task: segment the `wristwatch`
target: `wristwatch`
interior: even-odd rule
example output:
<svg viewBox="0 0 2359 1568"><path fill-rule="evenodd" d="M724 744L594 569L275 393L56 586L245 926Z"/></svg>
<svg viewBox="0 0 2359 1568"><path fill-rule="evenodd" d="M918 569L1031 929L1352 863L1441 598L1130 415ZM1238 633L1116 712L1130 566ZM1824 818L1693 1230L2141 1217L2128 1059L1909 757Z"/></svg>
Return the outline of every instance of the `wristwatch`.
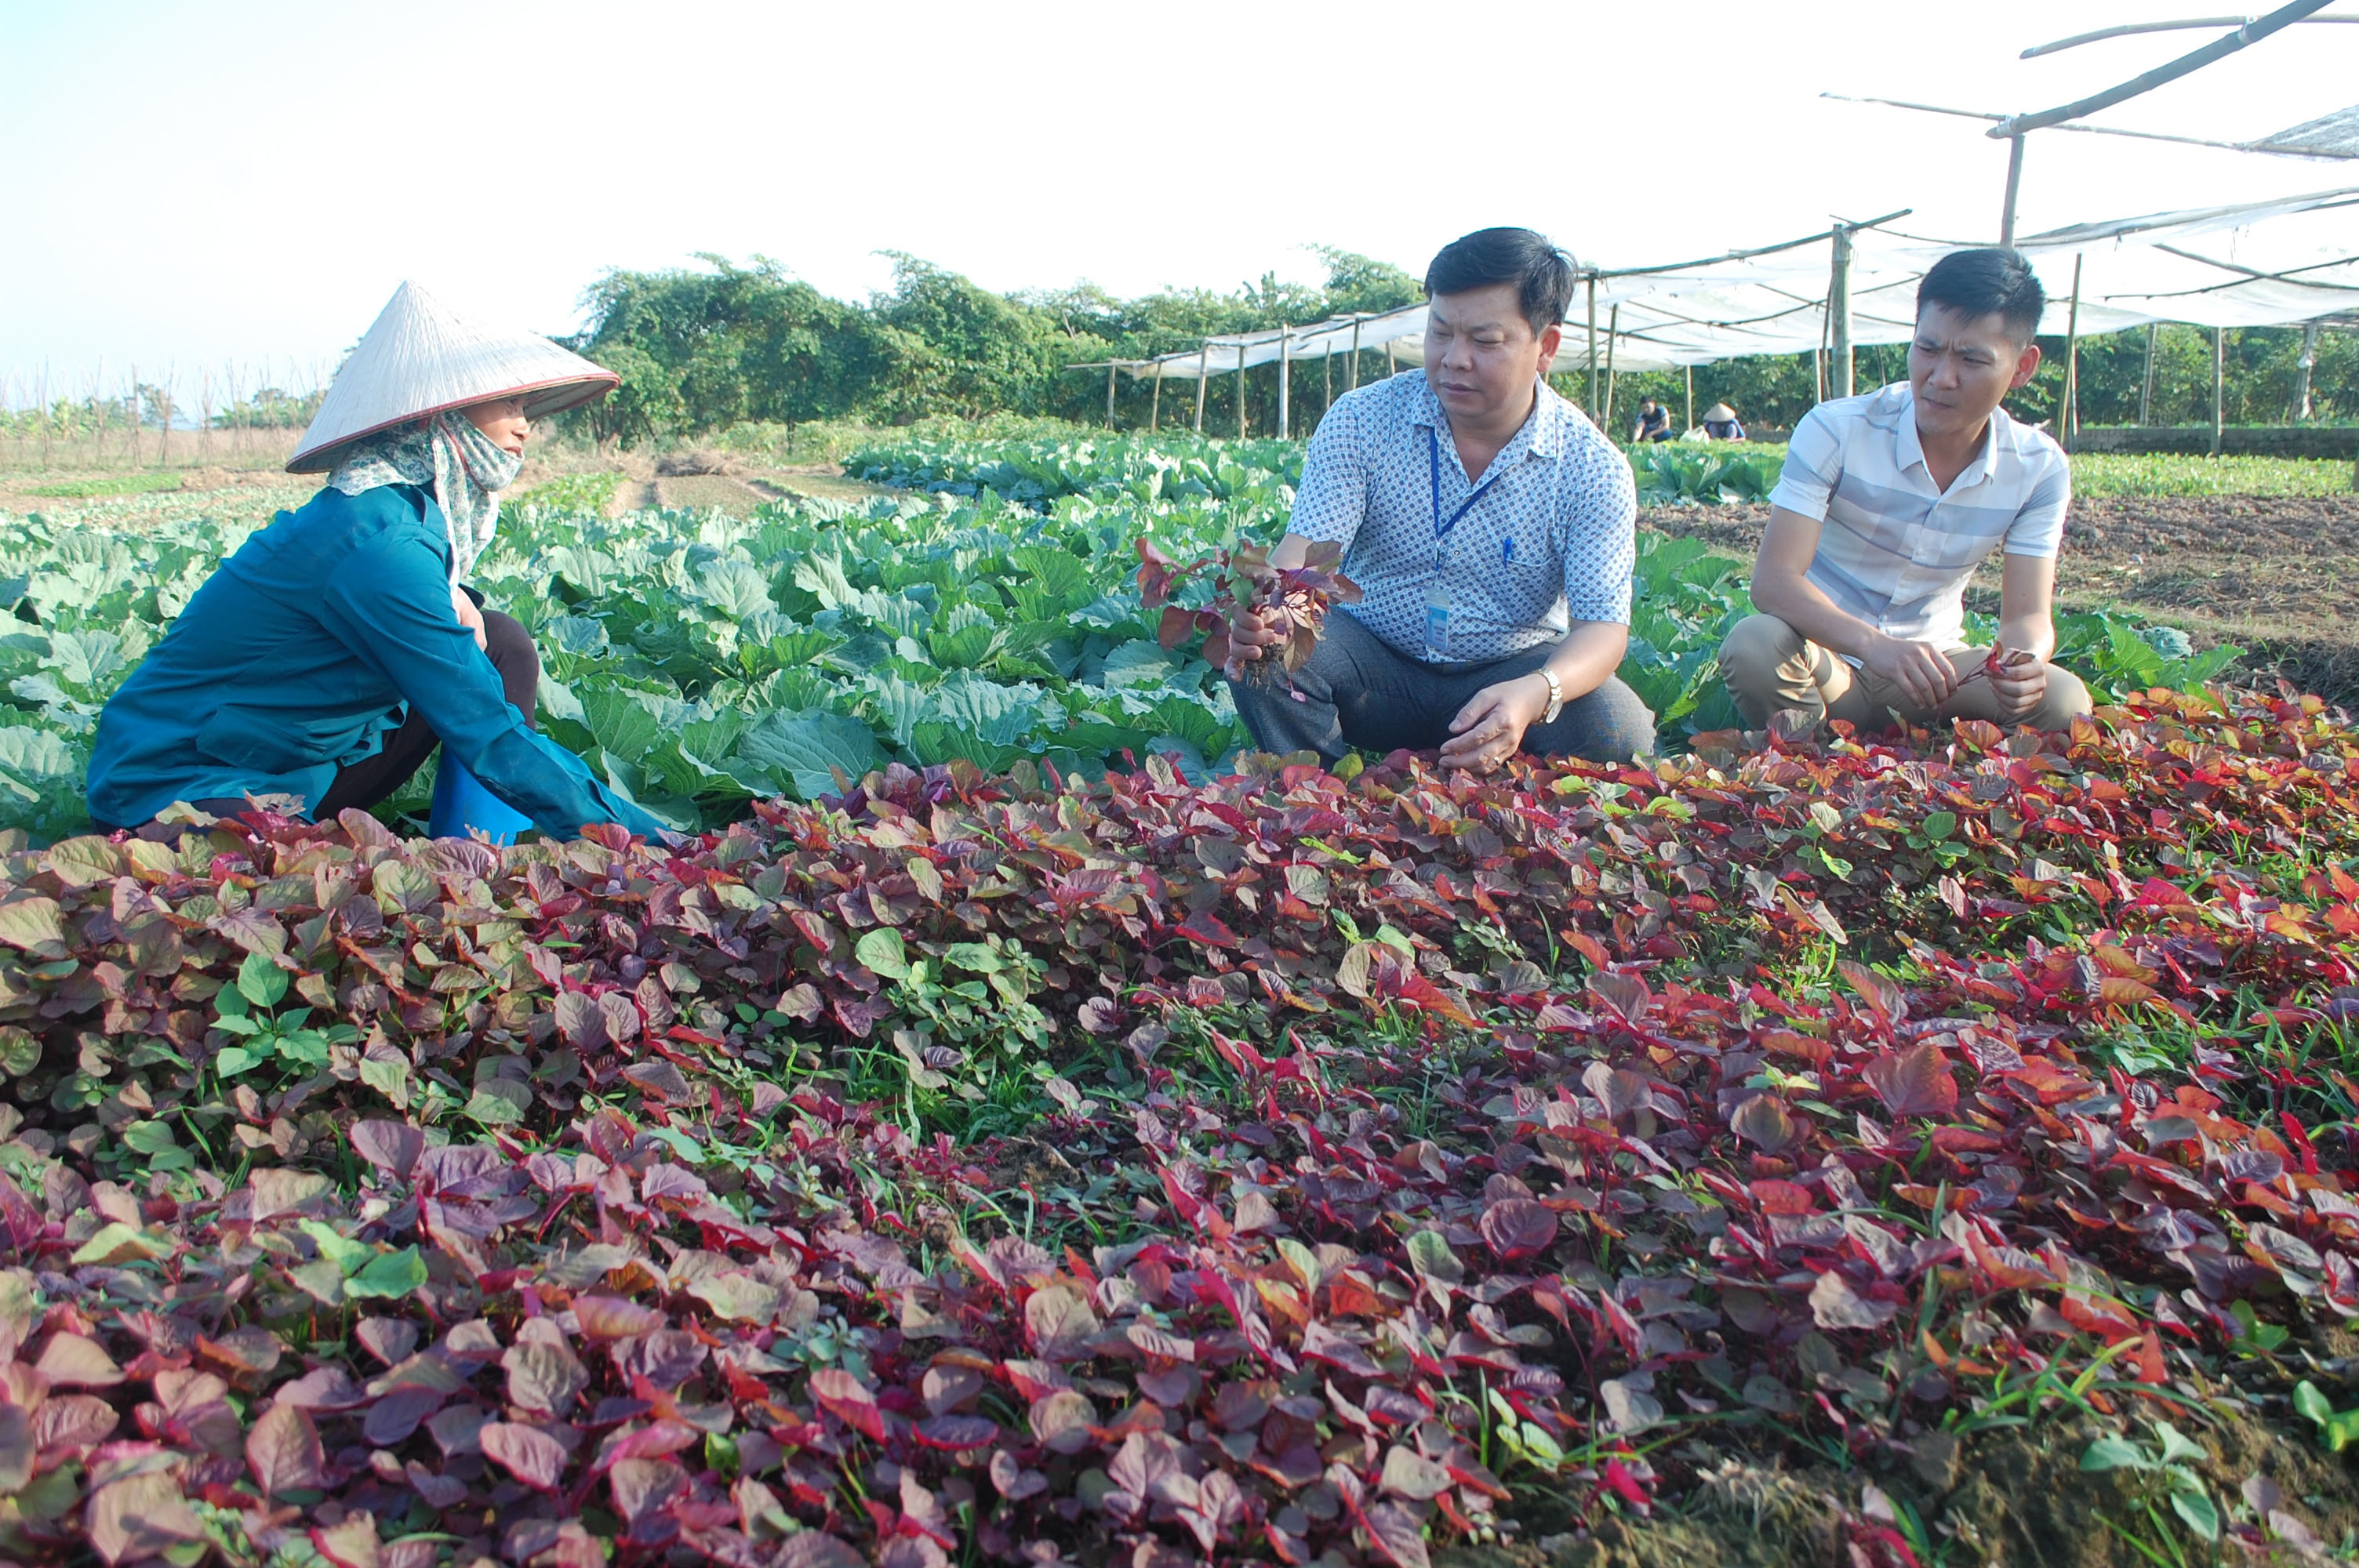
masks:
<svg viewBox="0 0 2359 1568"><path fill-rule="evenodd" d="M1538 672L1547 683L1549 694L1549 703L1539 721L1543 724L1553 723L1560 717L1564 702L1560 681L1552 669L1543 665Z"/></svg>

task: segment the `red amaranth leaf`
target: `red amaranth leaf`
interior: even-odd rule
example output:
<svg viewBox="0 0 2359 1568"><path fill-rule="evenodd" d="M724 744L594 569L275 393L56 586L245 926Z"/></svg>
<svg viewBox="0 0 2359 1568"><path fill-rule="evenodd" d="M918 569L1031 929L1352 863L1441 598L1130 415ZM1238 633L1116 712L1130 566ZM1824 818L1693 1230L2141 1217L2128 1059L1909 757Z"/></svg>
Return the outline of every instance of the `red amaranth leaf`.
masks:
<svg viewBox="0 0 2359 1568"><path fill-rule="evenodd" d="M1555 1214L1540 1203L1527 1198L1511 1198L1489 1206L1481 1216L1480 1228L1485 1242L1504 1263L1514 1263L1539 1255L1554 1241L1560 1225Z"/></svg>
<svg viewBox="0 0 2359 1568"><path fill-rule="evenodd" d="M288 1491L320 1487L323 1482L325 1454L316 1425L307 1410L277 1403L266 1410L245 1438L245 1455L255 1481L265 1497L273 1497Z"/></svg>
<svg viewBox="0 0 2359 1568"><path fill-rule="evenodd" d="M839 1368L828 1368L816 1370L810 1376L810 1394L823 1408L873 1440L882 1442L886 1435L884 1414L872 1392L853 1375Z"/></svg>
<svg viewBox="0 0 2359 1568"><path fill-rule="evenodd" d="M1738 1136L1773 1154L1790 1145L1801 1135L1802 1126L1775 1094L1762 1093L1748 1098L1731 1114L1730 1127Z"/></svg>
<svg viewBox="0 0 2359 1568"><path fill-rule="evenodd" d="M662 1313L620 1298L601 1296L583 1296L575 1299L572 1309L582 1334L593 1342L629 1338L659 1328L667 1322Z"/></svg>
<svg viewBox="0 0 2359 1568"><path fill-rule="evenodd" d="M1892 1116L1948 1116L1955 1111L1959 1094L1947 1060L1938 1046L1929 1042L1901 1053L1883 1054L1864 1067L1862 1076Z"/></svg>
<svg viewBox="0 0 2359 1568"><path fill-rule="evenodd" d="M566 1460L565 1450L555 1438L534 1427L506 1422L492 1422L482 1427L477 1439L484 1454L505 1467L518 1481L541 1492L557 1490Z"/></svg>
<svg viewBox="0 0 2359 1568"><path fill-rule="evenodd" d="M1897 1299L1873 1299L1860 1295L1840 1271L1832 1269L1821 1273L1809 1295L1814 1320L1822 1329L1877 1329L1892 1319L1901 1304Z"/></svg>

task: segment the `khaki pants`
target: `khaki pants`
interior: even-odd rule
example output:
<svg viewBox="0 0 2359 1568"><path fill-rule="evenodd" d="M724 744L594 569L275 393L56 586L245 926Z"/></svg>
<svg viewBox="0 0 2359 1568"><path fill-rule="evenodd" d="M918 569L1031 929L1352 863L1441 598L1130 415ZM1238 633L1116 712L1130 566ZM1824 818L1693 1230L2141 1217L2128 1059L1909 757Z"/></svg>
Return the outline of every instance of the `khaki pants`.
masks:
<svg viewBox="0 0 2359 1568"><path fill-rule="evenodd" d="M1756 613L1735 625L1720 650L1721 671L1737 708L1751 727L1766 727L1772 713L1791 710L1820 720L1843 719L1866 730L1880 730L1891 724L1893 713L1915 726L1961 719L1976 719L2049 730L2068 729L2073 717L2090 712L2093 705L2085 685L2069 671L2050 664L2043 698L2029 714L2002 716L1995 693L1986 678L1973 678L1937 709L1919 708L1893 685L1851 665L1828 649L1808 641L1779 618ZM1983 651L1960 645L1943 649L1962 674L1981 665Z"/></svg>

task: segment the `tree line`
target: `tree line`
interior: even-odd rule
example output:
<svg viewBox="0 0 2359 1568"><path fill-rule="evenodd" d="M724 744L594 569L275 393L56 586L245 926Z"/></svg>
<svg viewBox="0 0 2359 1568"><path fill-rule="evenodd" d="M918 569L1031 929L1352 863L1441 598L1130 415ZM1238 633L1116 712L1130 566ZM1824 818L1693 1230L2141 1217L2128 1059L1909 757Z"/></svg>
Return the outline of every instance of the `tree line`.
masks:
<svg viewBox="0 0 2359 1568"><path fill-rule="evenodd" d="M1325 276L1316 286L1281 282L1270 275L1230 291L1175 288L1125 300L1092 285L1002 295L919 257L893 252L893 285L860 304L829 297L766 257L743 265L708 254L695 268L609 271L584 296L590 324L571 345L623 377L617 392L582 417L597 439L629 446L697 438L745 423L849 418L888 424L1006 412L1097 423L1106 416L1105 373L1070 367L1193 350L1205 336L1258 330L1408 306L1423 297L1418 279L1397 266L1338 248L1317 246ZM2146 329L2086 339L2079 345L2082 424L2136 424L2143 400L2148 424L2209 424L2213 343L2208 330L2166 325L2156 330L2150 389ZM1788 428L1831 384L1817 355L1750 357L1680 371L1621 374L1614 390L1614 424L1653 395L1681 416L1724 401L1756 428ZM2298 416L2301 328L2230 330L2225 335L2226 416L2231 423L2279 423ZM1277 434L1278 367L1212 377L1203 423L1210 433L1235 432L1240 395L1249 432ZM1344 361L1297 360L1291 370L1292 435L1307 434L1333 395L1387 372L1383 351L1364 351L1356 376ZM2359 337L2329 330L2315 341L2311 417L2351 419ZM1158 396L1146 379L1115 377L1113 422L1124 428L1192 418L1192 384L1169 380ZM2019 418L2053 421L2063 401L2065 342L2042 339L2046 362L2008 406ZM1905 347L1888 344L1855 351L1855 382L1862 389L1906 376ZM1560 377L1560 391L1585 403L1587 376Z"/></svg>

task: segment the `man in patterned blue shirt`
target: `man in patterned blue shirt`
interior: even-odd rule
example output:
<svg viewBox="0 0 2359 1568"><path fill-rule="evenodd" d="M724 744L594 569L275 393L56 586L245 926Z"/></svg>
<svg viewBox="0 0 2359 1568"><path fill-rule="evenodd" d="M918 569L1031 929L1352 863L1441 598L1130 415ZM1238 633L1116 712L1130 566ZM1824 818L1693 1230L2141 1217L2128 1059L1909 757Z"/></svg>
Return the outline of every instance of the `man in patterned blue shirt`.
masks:
<svg viewBox="0 0 2359 1568"><path fill-rule="evenodd" d="M1332 613L1309 662L1290 678L1273 667L1251 668L1285 633L1258 616L1239 617L1227 673L1241 717L1265 751L1313 751L1332 765L1350 748L1440 750L1442 765L1487 771L1516 752L1622 761L1654 749L1654 715L1614 675L1626 647L1636 511L1632 471L1614 443L1542 379L1557 351L1574 278L1571 260L1532 230L1494 227L1456 240L1435 257L1424 282L1430 304L1423 366L1344 395L1327 412L1311 441L1287 535L1271 557L1276 566L1299 566L1312 542L1343 544L1345 573L1365 590L1363 601Z"/></svg>

